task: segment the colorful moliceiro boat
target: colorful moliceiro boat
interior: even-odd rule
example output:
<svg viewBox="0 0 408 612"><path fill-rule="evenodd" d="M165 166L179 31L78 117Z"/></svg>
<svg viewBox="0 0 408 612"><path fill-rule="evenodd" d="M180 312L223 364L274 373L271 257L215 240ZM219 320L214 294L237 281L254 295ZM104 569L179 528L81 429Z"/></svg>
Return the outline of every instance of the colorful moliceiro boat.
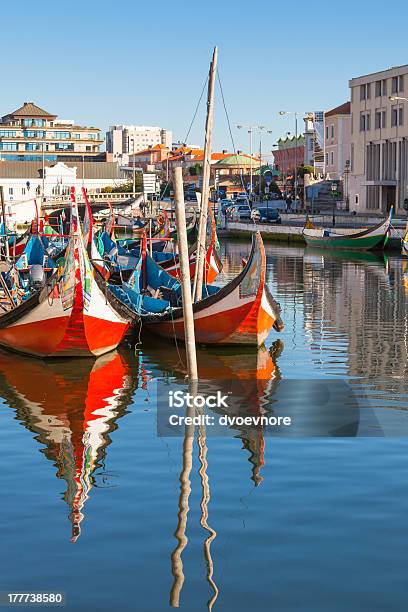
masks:
<svg viewBox="0 0 408 612"><path fill-rule="evenodd" d="M274 299L266 285L266 256L261 236L258 231L253 237L251 253L247 262L241 273L226 285L222 287L206 284L203 288L203 299L193 304L193 310L196 342L208 345L246 345L259 346L263 344L272 328L280 332L284 326L280 316L280 306ZM109 285L109 289L120 299L135 311L135 316L139 316L143 327L153 333L166 338L184 340L184 330L183 309L181 303L181 289L179 281L157 265L147 252L140 259L131 277L120 286Z"/></svg>
<svg viewBox="0 0 408 612"><path fill-rule="evenodd" d="M90 234L84 238L77 223L63 259L58 266L48 259L41 240L36 236L32 237L26 250L16 264L3 276L2 285L4 293L0 318L0 345L18 352L39 357L95 357L115 349L123 338L135 315L110 294L106 293L104 281L94 274L85 246Z"/></svg>
<svg viewBox="0 0 408 612"><path fill-rule="evenodd" d="M353 230L353 233L344 234L341 229L316 228L309 220L303 230L304 239L307 245L322 248L352 250L367 250L384 248L388 241L392 216L392 207L388 217L377 225L373 227L362 230Z"/></svg>

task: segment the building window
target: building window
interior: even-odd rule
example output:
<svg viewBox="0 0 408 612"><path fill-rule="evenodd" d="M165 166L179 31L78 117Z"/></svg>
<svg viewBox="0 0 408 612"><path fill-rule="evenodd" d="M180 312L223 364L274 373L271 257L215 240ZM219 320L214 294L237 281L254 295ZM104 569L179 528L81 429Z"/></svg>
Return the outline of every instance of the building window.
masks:
<svg viewBox="0 0 408 612"><path fill-rule="evenodd" d="M329 155L330 154L326 153L326 165L330 164L329 163Z"/></svg>
<svg viewBox="0 0 408 612"><path fill-rule="evenodd" d="M45 120L43 119L38 119L31 118L27 119L24 119L23 121L23 125L27 127L44 127L45 125Z"/></svg>
<svg viewBox="0 0 408 612"><path fill-rule="evenodd" d="M55 150L58 151L70 150L74 150L74 145L71 143L56 143L55 146Z"/></svg>
<svg viewBox="0 0 408 612"><path fill-rule="evenodd" d="M360 115L360 131L369 131L370 129L370 113L368 112L361 112Z"/></svg>
<svg viewBox="0 0 408 612"><path fill-rule="evenodd" d="M81 134L77 133L72 136L76 139L80 139L81 138Z"/></svg>
<svg viewBox="0 0 408 612"><path fill-rule="evenodd" d="M334 138L334 124L332 124L331 127L331 138Z"/></svg>
<svg viewBox="0 0 408 612"><path fill-rule="evenodd" d="M93 133L89 133L88 135L88 139L95 140L97 136L97 134Z"/></svg>
<svg viewBox="0 0 408 612"><path fill-rule="evenodd" d="M41 151L42 149L42 144L38 143L26 143L25 146L25 150L28 151Z"/></svg>
<svg viewBox="0 0 408 612"><path fill-rule="evenodd" d="M376 109L375 114L375 129L379 129L387 127L386 126L386 110Z"/></svg>
<svg viewBox="0 0 408 612"><path fill-rule="evenodd" d="M368 84L361 85L360 88L360 100L363 100L370 99L370 95L371 91L370 87L370 83L366 83Z"/></svg>
<svg viewBox="0 0 408 612"><path fill-rule="evenodd" d="M32 130L24 130L24 137L29 138L43 138L45 137L45 133L44 131Z"/></svg>
<svg viewBox="0 0 408 612"><path fill-rule="evenodd" d="M0 137L16 137L17 132L16 131L4 130L0 130Z"/></svg>
<svg viewBox="0 0 408 612"><path fill-rule="evenodd" d="M392 85L391 90L392 94L403 92L404 88L404 79L402 75L400 76L392 77Z"/></svg>
<svg viewBox="0 0 408 612"><path fill-rule="evenodd" d="M9 189L9 195L13 195L13 189L11 186Z"/></svg>
<svg viewBox="0 0 408 612"><path fill-rule="evenodd" d="M334 165L334 153L332 150L331 155L331 165Z"/></svg>
<svg viewBox="0 0 408 612"><path fill-rule="evenodd" d="M23 187L21 191L22 191L22 195L25 195L26 191L27 190Z"/></svg>
<svg viewBox="0 0 408 612"><path fill-rule="evenodd" d="M0 150L12 151L16 151L18 150L18 146L17 143L7 142L0 142Z"/></svg>
<svg viewBox="0 0 408 612"><path fill-rule="evenodd" d="M329 135L329 126L326 126L326 138L328 141Z"/></svg>
<svg viewBox="0 0 408 612"><path fill-rule="evenodd" d="M403 107L393 106L391 108L391 127L394 127L403 125L403 119L404 121L403 112Z"/></svg>
<svg viewBox="0 0 408 612"><path fill-rule="evenodd" d="M386 83L387 85L386 79L382 79L384 80L379 80L375 82L375 96L378 97L385 96L387 92L387 88Z"/></svg>
<svg viewBox="0 0 408 612"><path fill-rule="evenodd" d="M71 138L71 133L66 131L55 131L53 134L55 139L66 139Z"/></svg>

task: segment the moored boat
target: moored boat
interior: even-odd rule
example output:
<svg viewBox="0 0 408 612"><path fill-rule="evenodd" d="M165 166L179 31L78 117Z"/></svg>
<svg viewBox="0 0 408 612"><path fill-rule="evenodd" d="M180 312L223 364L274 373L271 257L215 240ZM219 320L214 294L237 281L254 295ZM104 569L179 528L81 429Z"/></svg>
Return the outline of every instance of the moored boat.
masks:
<svg viewBox="0 0 408 612"><path fill-rule="evenodd" d="M203 299L194 303L193 308L196 341L201 344L214 345L244 345L259 346L263 344L272 328L279 332L284 328L280 313L280 306L274 299L266 285L266 256L261 236L258 231L253 237L251 253L247 262L240 274L225 286L204 285ZM146 252L141 257L132 276L120 286L111 288L119 299L126 300L140 317L143 327L155 334L170 339L184 340L184 323L180 283L157 265Z"/></svg>
<svg viewBox="0 0 408 612"><path fill-rule="evenodd" d="M89 260L76 211L75 194L71 191L73 216L73 231L63 260L58 267L47 255L43 243L37 235L30 239L29 246L17 262L15 267L3 274L2 283L3 292L2 309L0 316L0 345L18 352L40 357L92 357L101 355L116 348L124 336L134 316L127 308L112 296L104 293L103 284L95 280L94 270Z"/></svg>
<svg viewBox="0 0 408 612"><path fill-rule="evenodd" d="M361 230L360 229L354 230L350 233L345 234L344 231L331 228L316 228L308 219L303 230L303 236L307 245L322 248L352 250L367 250L384 248L388 241L391 221L392 217L392 207L387 217L374 227Z"/></svg>

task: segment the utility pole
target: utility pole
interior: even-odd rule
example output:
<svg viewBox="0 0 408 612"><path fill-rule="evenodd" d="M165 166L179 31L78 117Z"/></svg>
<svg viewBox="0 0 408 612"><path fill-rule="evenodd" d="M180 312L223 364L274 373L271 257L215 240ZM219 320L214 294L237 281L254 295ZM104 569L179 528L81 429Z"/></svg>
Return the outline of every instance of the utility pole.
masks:
<svg viewBox="0 0 408 612"><path fill-rule="evenodd" d="M210 172L212 143L213 113L214 99L215 81L218 53L217 47L215 47L213 53L212 61L210 66L208 86L206 128L203 167L203 179L201 205L196 258L196 265L193 289L193 298L195 302L201 300L204 272L206 244L207 217L208 213Z"/></svg>
<svg viewBox="0 0 408 612"><path fill-rule="evenodd" d="M182 168L179 166L174 168L173 172L173 176L175 195L175 207L179 254L184 324L188 375L189 380L198 380L194 322L191 289L189 256L186 225L184 195L183 188Z"/></svg>

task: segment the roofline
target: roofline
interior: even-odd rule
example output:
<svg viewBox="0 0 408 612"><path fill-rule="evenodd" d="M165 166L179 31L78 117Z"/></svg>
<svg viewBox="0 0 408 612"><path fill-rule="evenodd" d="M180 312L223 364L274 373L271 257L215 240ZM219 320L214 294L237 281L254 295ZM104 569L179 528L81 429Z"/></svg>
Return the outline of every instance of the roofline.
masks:
<svg viewBox="0 0 408 612"><path fill-rule="evenodd" d="M367 81L372 81L374 76L378 77L378 80L382 78L388 78L397 75L403 68L408 73L408 64L404 64L406 65L395 66L379 71L373 72L362 76L354 77L349 80L349 88L357 85L362 84ZM394 72L396 74L390 74Z"/></svg>

